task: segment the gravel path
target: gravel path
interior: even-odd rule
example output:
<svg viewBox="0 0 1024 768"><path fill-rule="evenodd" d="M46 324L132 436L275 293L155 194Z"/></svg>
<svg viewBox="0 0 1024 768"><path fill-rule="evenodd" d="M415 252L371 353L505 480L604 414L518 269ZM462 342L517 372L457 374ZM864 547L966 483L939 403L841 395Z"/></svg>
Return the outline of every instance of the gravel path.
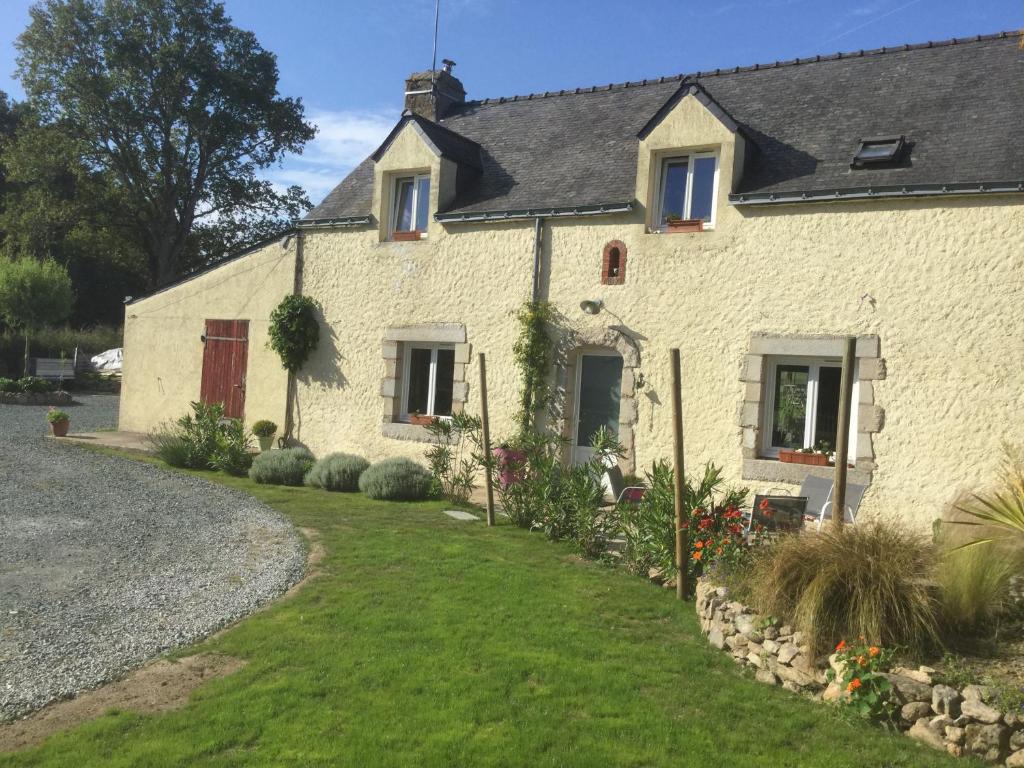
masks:
<svg viewBox="0 0 1024 768"><path fill-rule="evenodd" d="M279 595L301 577L306 556L295 529L276 512L247 495L207 482L136 462L59 444L46 437L45 407L0 405L0 722L116 678L164 650L194 642ZM116 426L117 396L75 396L80 405L68 408L75 432Z"/></svg>

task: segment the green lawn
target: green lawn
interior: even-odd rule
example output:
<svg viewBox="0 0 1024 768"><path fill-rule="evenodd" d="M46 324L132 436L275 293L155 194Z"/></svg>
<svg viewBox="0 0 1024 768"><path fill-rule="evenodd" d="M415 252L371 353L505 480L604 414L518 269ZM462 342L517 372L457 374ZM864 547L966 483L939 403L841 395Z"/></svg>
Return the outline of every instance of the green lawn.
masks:
<svg viewBox="0 0 1024 768"><path fill-rule="evenodd" d="M210 474L211 479L253 493L301 526L318 529L326 551L321 574L295 595L190 651L216 651L249 660L243 671L200 687L184 710L149 716L119 711L52 738L36 750L0 757L0 766L324 765L471 766L791 766L946 766L964 764L877 728L847 723L824 706L755 682L700 637L692 605L676 603L671 593L624 572L576 557L570 549L506 525L489 529L482 523L458 523L440 514L443 503L401 504L371 502L361 496L263 486Z"/></svg>

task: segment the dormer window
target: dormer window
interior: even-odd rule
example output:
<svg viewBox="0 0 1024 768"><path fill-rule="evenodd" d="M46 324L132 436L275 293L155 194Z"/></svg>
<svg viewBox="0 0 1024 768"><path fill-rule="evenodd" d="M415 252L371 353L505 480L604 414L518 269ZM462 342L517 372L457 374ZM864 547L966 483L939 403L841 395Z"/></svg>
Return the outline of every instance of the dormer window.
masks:
<svg viewBox="0 0 1024 768"><path fill-rule="evenodd" d="M427 173L414 176L397 177L394 181L393 205L391 227L392 240L418 240L426 237L429 212L430 190L430 177Z"/></svg>
<svg viewBox="0 0 1024 768"><path fill-rule="evenodd" d="M718 171L718 156L712 153L696 153L685 155L667 157L661 161L659 183L655 211L652 220L653 228L660 231L677 230L677 222L693 222L695 229L711 229L714 225L715 205Z"/></svg>
<svg viewBox="0 0 1024 768"><path fill-rule="evenodd" d="M857 168L898 162L905 147L905 137L901 136L865 139L861 140L850 167Z"/></svg>

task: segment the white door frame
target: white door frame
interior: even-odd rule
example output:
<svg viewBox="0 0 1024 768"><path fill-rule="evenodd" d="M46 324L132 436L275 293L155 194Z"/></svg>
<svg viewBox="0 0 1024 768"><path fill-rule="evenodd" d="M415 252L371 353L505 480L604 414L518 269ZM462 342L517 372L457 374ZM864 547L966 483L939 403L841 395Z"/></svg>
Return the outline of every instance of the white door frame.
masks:
<svg viewBox="0 0 1024 768"><path fill-rule="evenodd" d="M583 363L583 357L588 356L618 357L622 360L622 356L618 351L604 347L581 347L577 352L575 370L574 395L574 403L572 424L571 443L572 448L571 455L572 463L577 464L589 461L593 455L593 449L589 446L577 446L581 405L581 390ZM621 407L621 371L620 373L620 409ZM615 459L610 459L613 464Z"/></svg>

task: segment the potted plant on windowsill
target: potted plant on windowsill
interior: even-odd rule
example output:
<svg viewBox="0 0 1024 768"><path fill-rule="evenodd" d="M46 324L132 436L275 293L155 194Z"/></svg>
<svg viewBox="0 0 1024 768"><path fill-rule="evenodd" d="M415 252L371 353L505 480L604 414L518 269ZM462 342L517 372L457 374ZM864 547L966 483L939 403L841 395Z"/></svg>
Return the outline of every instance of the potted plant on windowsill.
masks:
<svg viewBox="0 0 1024 768"><path fill-rule="evenodd" d="M670 214L666 216L665 231L669 233L702 232L704 228L704 221L701 219L683 219L679 214Z"/></svg>
<svg viewBox="0 0 1024 768"><path fill-rule="evenodd" d="M412 241L417 241L421 239L422 233L416 230L410 231L394 231L392 234L392 239L397 242Z"/></svg>
<svg viewBox="0 0 1024 768"><path fill-rule="evenodd" d="M53 436L58 437L65 437L69 430L70 418L68 414L62 410L51 408L47 414L47 421L49 422Z"/></svg>
<svg viewBox="0 0 1024 768"><path fill-rule="evenodd" d="M409 420L411 424L422 426L427 426L431 424L434 418L433 416L421 414L418 412L413 412L409 414Z"/></svg>
<svg viewBox="0 0 1024 768"><path fill-rule="evenodd" d="M830 462L830 447L828 443L821 440L816 448L787 449L783 448L779 448L779 460L784 463L791 463L815 466L827 466Z"/></svg>
<svg viewBox="0 0 1024 768"><path fill-rule="evenodd" d="M253 434L257 437L260 447L261 452L266 452L272 448L274 436L277 430L277 426L274 422L267 420L257 420L252 427Z"/></svg>

